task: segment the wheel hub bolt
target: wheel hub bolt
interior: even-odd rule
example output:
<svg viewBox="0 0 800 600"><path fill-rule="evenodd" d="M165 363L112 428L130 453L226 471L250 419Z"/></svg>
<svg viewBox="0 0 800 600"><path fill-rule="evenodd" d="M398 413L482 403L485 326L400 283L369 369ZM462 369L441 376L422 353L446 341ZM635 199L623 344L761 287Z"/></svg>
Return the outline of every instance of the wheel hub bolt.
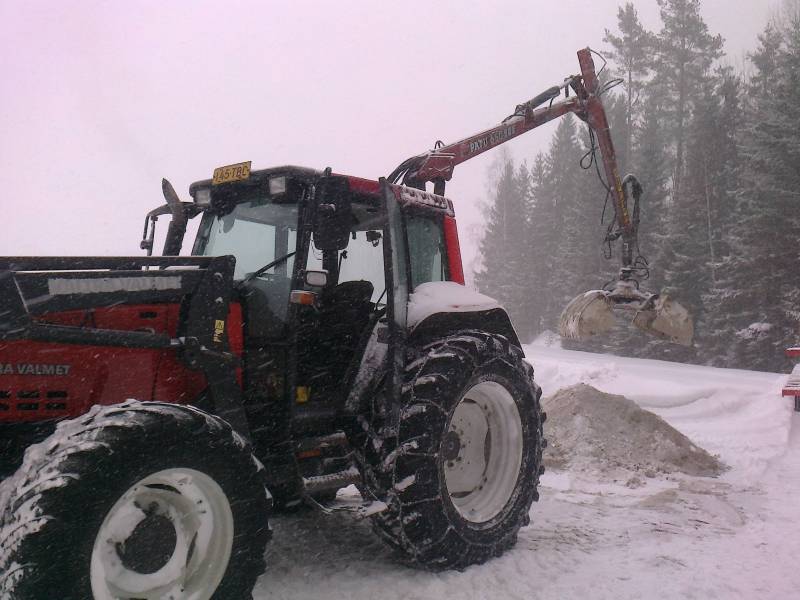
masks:
<svg viewBox="0 0 800 600"><path fill-rule="evenodd" d="M461 443L459 435L454 431L449 431L444 437L441 444L441 452L442 456L445 461L452 461L458 458L461 447Z"/></svg>

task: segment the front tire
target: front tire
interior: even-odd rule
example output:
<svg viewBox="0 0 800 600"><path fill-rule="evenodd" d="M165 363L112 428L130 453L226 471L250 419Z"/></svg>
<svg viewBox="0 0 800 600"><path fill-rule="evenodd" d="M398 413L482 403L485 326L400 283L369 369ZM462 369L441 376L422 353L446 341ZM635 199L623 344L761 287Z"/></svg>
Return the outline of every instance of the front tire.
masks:
<svg viewBox="0 0 800 600"><path fill-rule="evenodd" d="M528 524L531 502L538 498L537 487L541 468L543 416L539 406L540 388L533 382L533 372L520 349L501 336L475 331L466 331L410 352L403 388L397 427L383 427L384 437L377 446L378 454L367 468L364 479L368 494L387 500L388 509L374 517L374 526L381 537L419 566L436 570L451 568L462 569L503 553L515 544L520 527Z"/></svg>
<svg viewBox="0 0 800 600"><path fill-rule="evenodd" d="M193 408L169 404L130 402L108 407L96 407L79 418L61 423L52 437L28 449L19 471L0 486L0 539L0 596L23 600L49 598L110 600L120 598L170 598L185 600L208 600L212 598L248 598L257 578L264 570L264 550L270 534L266 518L271 500L265 488L263 467L251 455L250 447L225 421Z"/></svg>

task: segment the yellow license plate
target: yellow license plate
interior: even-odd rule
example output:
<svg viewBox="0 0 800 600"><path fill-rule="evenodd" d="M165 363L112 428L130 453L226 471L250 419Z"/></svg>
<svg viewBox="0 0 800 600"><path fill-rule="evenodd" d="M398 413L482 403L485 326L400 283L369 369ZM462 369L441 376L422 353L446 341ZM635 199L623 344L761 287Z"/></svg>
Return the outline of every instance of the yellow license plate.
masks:
<svg viewBox="0 0 800 600"><path fill-rule="evenodd" d="M248 179L250 174L251 166L251 161L244 162L217 168L213 171L212 185L215 185Z"/></svg>

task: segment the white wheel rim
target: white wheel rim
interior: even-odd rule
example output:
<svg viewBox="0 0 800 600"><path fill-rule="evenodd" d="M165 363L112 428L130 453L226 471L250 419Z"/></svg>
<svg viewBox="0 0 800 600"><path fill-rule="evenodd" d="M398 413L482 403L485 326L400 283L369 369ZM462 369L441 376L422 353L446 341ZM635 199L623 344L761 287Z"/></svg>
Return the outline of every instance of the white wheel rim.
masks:
<svg viewBox="0 0 800 600"><path fill-rule="evenodd" d="M139 481L126 491L109 511L96 536L91 559L91 585L95 600L179 598L183 600L209 600L221 581L231 556L234 530L233 517L228 499L219 485L204 473L192 469L176 468L157 472ZM148 543L147 535L156 529L171 536L160 548ZM174 531L174 549L171 539Z"/></svg>
<svg viewBox="0 0 800 600"><path fill-rule="evenodd" d="M443 445L451 446L441 450L445 481L451 503L462 517L473 523L484 523L496 517L508 504L516 488L523 457L523 428L516 402L505 387L495 381L483 381L467 391L457 405L451 416Z"/></svg>

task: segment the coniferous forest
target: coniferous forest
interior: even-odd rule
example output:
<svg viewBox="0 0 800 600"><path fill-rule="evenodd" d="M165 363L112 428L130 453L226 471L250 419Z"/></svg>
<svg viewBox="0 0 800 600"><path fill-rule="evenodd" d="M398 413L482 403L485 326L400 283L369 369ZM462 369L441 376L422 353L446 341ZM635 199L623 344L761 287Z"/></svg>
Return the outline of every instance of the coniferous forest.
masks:
<svg viewBox="0 0 800 600"><path fill-rule="evenodd" d="M783 349L800 341L800 1L787 2L754 42L744 73L727 66L724 42L702 19L702 0L656 0L660 8L660 30L648 31L641 23L632 2L621 6L600 50L609 61L601 78L620 82L603 97L610 121L621 173L634 172L643 184L638 252L649 264L650 278L641 284L650 291L663 291L683 304L695 318L695 345L686 348L647 336L623 323L610 333L587 341L561 340L567 348L755 370L782 371L791 368ZM556 331L560 311L573 296L616 278L620 263L618 247L608 260L609 246L603 241L614 209L597 201L607 194L586 154L590 144L586 126L574 117L561 118L547 152L518 162L505 155L494 178L481 250L482 264L475 274L475 286L507 306L524 342L546 331Z"/></svg>

